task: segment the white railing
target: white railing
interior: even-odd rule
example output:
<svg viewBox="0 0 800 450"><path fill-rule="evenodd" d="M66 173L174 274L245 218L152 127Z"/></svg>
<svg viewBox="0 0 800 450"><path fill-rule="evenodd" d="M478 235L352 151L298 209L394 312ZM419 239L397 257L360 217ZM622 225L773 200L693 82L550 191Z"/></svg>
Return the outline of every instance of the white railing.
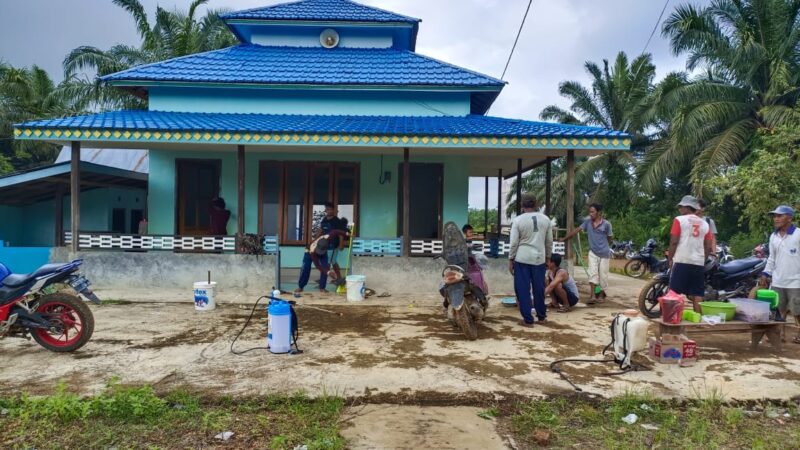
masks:
<svg viewBox="0 0 800 450"><path fill-rule="evenodd" d="M432 255L441 254L443 247L443 242L440 240L411 240L411 255ZM498 255L508 255L510 248L510 242L499 241ZM565 244L562 242L554 242L552 252L558 254L565 255ZM491 243L484 241L474 240L470 242L473 245L478 244L482 244L484 254L489 254L491 250Z"/></svg>
<svg viewBox="0 0 800 450"><path fill-rule="evenodd" d="M232 252L236 250L236 236L181 236L159 235L134 235L110 233L83 233L79 235L79 249L114 250L158 250L171 251L175 250L196 251L228 251ZM65 232L65 244L70 245L72 241L72 232Z"/></svg>

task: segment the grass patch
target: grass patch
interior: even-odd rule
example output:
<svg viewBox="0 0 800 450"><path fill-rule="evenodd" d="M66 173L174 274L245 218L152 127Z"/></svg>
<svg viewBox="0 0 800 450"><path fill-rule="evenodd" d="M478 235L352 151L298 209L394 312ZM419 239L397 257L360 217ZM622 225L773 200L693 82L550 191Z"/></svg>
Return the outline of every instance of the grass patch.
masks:
<svg viewBox="0 0 800 450"><path fill-rule="evenodd" d="M648 449L653 448L686 449L704 448L713 449L778 449L797 448L800 437L800 419L790 410L791 417L769 418L764 414L746 413L744 409L726 405L719 396L713 394L679 406L671 402L657 399L646 393L633 392L608 400L595 400L583 397L561 397L518 404L501 412L501 427L512 433L522 449L546 446L552 448L565 448ZM638 421L631 426L623 422L622 418L632 413L638 415ZM547 436L547 441L543 443L542 436Z"/></svg>
<svg viewBox="0 0 800 450"><path fill-rule="evenodd" d="M90 397L81 397L66 391L62 384L52 396L36 397L25 395L0 398L0 428L9 432L0 437L0 448L18 449L41 448L45 449L76 448L160 449L165 448L207 448L224 444L214 436L224 431L234 431L234 437L223 445L230 448L252 448L291 449L298 445L306 445L310 449L343 449L346 443L339 433L338 424L344 401L337 397L323 397L312 399L303 394L288 396L271 396L242 399L224 398L205 398L181 389L159 396L148 386L123 386L113 380L101 394Z"/></svg>
<svg viewBox="0 0 800 450"><path fill-rule="evenodd" d="M125 300L117 299L104 299L100 301L102 305L128 305L132 303L133 302Z"/></svg>

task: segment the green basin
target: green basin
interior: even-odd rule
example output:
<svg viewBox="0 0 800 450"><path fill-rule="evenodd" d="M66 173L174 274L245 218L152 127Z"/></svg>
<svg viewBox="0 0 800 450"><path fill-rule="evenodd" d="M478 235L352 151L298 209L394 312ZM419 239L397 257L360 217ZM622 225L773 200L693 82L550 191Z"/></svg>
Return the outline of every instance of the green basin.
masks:
<svg viewBox="0 0 800 450"><path fill-rule="evenodd" d="M707 301L700 303L701 311L703 315L718 315L721 313L725 313L725 320L728 321L733 320L736 310L736 305L731 303L721 302Z"/></svg>

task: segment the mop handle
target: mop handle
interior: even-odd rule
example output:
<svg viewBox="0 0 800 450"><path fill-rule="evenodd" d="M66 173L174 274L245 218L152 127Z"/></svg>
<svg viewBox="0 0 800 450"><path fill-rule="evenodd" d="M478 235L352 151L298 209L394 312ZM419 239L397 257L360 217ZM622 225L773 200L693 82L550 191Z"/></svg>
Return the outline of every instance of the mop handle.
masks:
<svg viewBox="0 0 800 450"><path fill-rule="evenodd" d="M345 272L345 276L350 275L350 271L352 256L352 248L353 242L355 238L355 230L356 226L353 222L350 234L350 241L348 247L348 253L347 266Z"/></svg>

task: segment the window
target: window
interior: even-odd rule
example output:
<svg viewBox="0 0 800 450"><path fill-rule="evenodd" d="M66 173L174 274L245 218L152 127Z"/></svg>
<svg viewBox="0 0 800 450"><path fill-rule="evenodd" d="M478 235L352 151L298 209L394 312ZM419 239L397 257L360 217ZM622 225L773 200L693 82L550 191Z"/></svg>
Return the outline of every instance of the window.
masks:
<svg viewBox="0 0 800 450"><path fill-rule="evenodd" d="M284 162L262 161L260 165L259 182L259 232L268 235L279 235L281 244L292 245L305 245L310 239L312 231L323 217L325 203L332 202L338 207L340 217L347 218L349 223L358 223L358 188L359 166L353 163Z"/></svg>

